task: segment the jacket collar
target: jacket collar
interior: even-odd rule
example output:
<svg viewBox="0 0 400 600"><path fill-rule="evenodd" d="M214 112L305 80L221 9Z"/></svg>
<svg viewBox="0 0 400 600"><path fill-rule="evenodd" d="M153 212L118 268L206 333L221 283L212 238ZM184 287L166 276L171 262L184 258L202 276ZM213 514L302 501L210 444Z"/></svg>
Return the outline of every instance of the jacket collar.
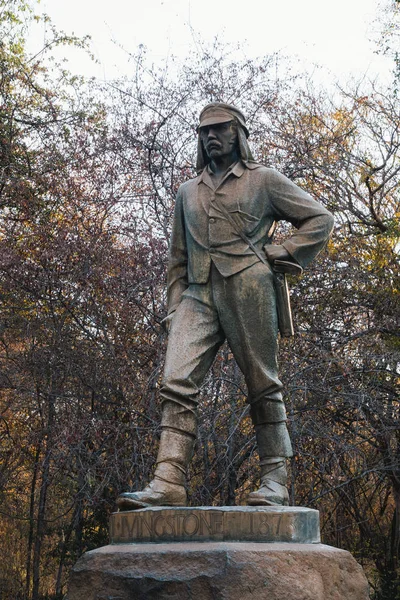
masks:
<svg viewBox="0 0 400 600"><path fill-rule="evenodd" d="M248 164L244 163L240 160L233 165L229 168L222 181L220 185L232 174L238 178L245 172L246 168L249 168ZM214 186L212 182L211 175L212 172L209 165L207 165L200 174L198 178L198 184L203 183L214 190Z"/></svg>

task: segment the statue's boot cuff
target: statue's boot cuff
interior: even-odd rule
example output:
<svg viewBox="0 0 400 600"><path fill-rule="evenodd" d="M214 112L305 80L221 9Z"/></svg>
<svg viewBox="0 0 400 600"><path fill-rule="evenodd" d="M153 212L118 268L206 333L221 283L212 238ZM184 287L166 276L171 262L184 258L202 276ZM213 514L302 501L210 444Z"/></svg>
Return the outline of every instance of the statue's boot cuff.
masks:
<svg viewBox="0 0 400 600"><path fill-rule="evenodd" d="M281 422L277 423L256 424L255 428L257 444L260 458L277 456L284 457L289 457L293 455L292 447L287 427L285 422Z"/></svg>
<svg viewBox="0 0 400 600"><path fill-rule="evenodd" d="M127 492L120 495L117 499L116 503L119 510L122 511L132 510L154 506L186 506L187 502L187 494L184 486L182 485L171 483L157 477L157 474L147 487L143 491L137 492Z"/></svg>

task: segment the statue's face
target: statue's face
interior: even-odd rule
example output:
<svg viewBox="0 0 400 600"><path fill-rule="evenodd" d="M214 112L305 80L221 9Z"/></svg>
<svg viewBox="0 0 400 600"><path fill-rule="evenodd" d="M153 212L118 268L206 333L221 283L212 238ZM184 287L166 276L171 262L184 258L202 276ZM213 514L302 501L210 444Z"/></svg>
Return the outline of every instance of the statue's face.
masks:
<svg viewBox="0 0 400 600"><path fill-rule="evenodd" d="M211 159L217 159L231 154L234 155L237 145L238 134L237 133L237 124L233 121L229 121L231 122L219 123L206 126L200 128L200 138L207 155Z"/></svg>

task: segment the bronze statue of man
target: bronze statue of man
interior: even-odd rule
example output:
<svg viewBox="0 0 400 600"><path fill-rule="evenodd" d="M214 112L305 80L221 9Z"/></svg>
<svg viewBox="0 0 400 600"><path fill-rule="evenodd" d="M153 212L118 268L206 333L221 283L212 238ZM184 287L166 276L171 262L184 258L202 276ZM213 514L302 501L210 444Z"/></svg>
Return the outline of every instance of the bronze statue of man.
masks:
<svg viewBox="0 0 400 600"><path fill-rule="evenodd" d="M260 461L261 487L248 496L248 505L288 505L286 459L292 452L277 365L278 329L274 267L277 260L300 268L309 264L325 245L333 226L332 216L325 208L283 175L254 161L247 142L249 134L243 113L235 107L224 103L211 103L200 113L197 166L200 174L180 187L177 194L168 265L168 323L170 327L163 382L160 391L162 406L162 429L154 480L142 491L121 494L116 502L121 511L150 506L186 506L185 476L196 439L198 394L203 380L225 338L246 380L251 417L254 425ZM282 245L271 245L274 223L280 220L290 221L297 229Z"/></svg>

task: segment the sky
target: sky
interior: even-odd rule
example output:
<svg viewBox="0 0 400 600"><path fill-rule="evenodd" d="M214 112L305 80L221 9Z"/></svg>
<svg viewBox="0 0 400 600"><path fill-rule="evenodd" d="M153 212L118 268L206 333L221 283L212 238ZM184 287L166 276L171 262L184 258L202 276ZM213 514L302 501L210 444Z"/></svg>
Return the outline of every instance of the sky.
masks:
<svg viewBox="0 0 400 600"><path fill-rule="evenodd" d="M141 45L145 46L150 59L154 64L171 55L185 59L190 48L209 43L217 36L225 43L239 44L241 57L254 58L279 51L292 57L297 69L315 72L315 64L322 65L324 76L347 81L351 78L387 76L391 63L375 53L379 26L380 1L376 0L336 0L332 3L316 0L253 0L249 3L232 0L108 0L41 0L38 12L47 13L58 29L81 36L89 34L92 38L91 49L99 64L95 64L77 51L69 51L70 68L73 72L102 79L112 79L133 73L133 62L128 57ZM31 33L30 47L40 46L48 34L42 26Z"/></svg>

